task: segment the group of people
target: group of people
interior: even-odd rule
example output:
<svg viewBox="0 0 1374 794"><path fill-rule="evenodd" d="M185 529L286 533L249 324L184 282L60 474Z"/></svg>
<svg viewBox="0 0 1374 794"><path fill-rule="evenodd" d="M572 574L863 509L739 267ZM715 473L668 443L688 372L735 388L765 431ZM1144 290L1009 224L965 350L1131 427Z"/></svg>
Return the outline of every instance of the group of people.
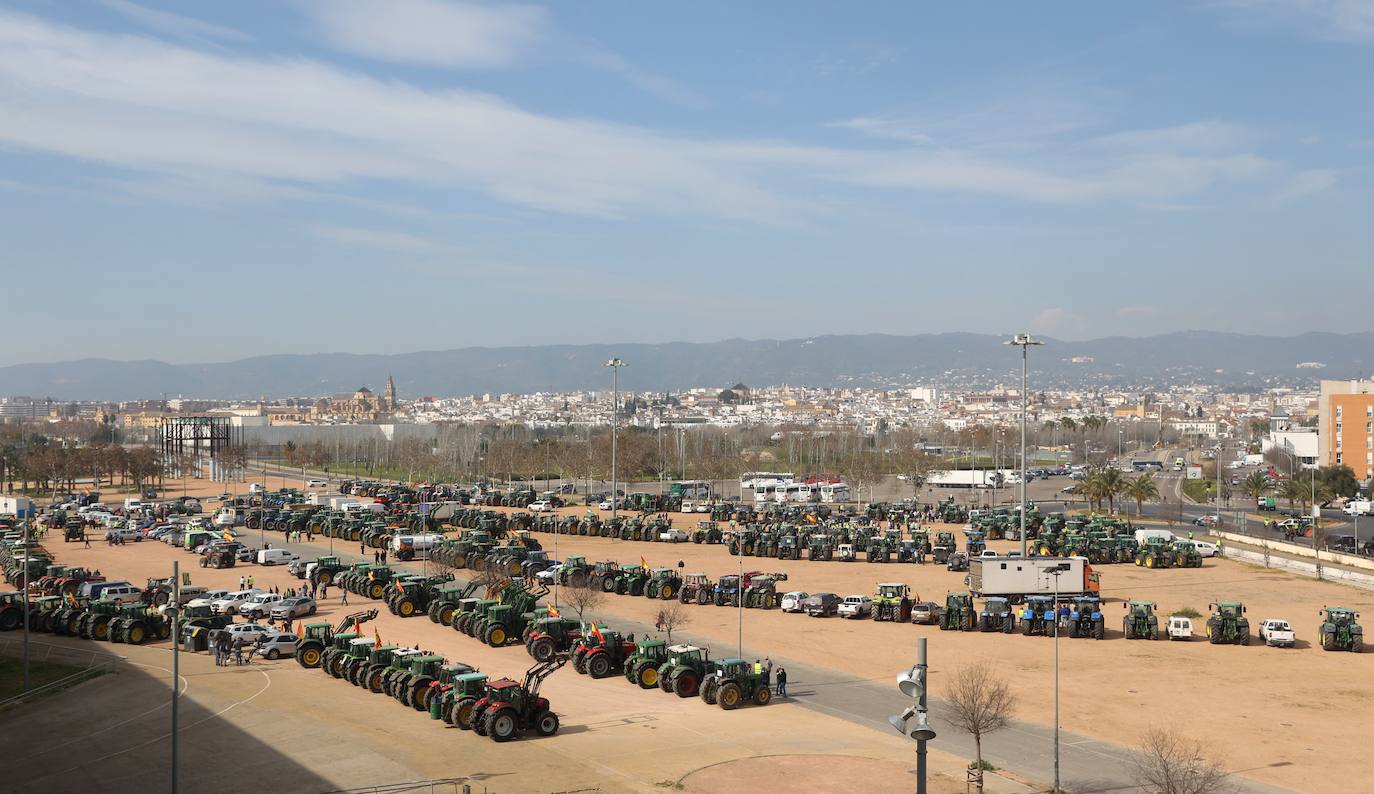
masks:
<svg viewBox="0 0 1374 794"><path fill-rule="evenodd" d="M386 564L388 560L388 551L384 548L373 553L373 558L374 564Z"/></svg>
<svg viewBox="0 0 1374 794"><path fill-rule="evenodd" d="M772 658L766 657L762 660L756 659L754 663L754 671L761 679L764 687L771 687L773 667ZM787 697L786 687L787 683L787 672L785 667L778 667L776 694L781 697Z"/></svg>

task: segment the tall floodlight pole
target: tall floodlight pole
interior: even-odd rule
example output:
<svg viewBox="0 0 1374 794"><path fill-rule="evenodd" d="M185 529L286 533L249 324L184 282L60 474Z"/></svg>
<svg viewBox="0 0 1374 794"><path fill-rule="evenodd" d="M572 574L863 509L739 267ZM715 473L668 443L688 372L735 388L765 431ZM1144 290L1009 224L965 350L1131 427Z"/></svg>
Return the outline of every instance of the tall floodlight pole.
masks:
<svg viewBox="0 0 1374 794"><path fill-rule="evenodd" d="M1028 346L1043 346L1043 341L1034 339L1028 334L1018 334L1003 344L1023 347L1023 366L1021 391L1020 488L1020 526L1021 554L1024 559L1028 553L1027 530L1026 526L1027 494L1026 434L1028 404L1027 400Z"/></svg>
<svg viewBox="0 0 1374 794"><path fill-rule="evenodd" d="M1058 615L1059 603L1059 577L1071 568L1068 563L1061 563L1045 570L1045 573L1054 577L1054 685L1054 736L1053 745L1054 761L1053 770L1054 780L1053 791L1060 792L1060 712L1059 619Z"/></svg>
<svg viewBox="0 0 1374 794"><path fill-rule="evenodd" d="M617 483L618 408L618 369L626 365L622 359L612 357L604 366L612 368L613 372L612 438L612 478L611 487L612 521L616 521L618 504Z"/></svg>

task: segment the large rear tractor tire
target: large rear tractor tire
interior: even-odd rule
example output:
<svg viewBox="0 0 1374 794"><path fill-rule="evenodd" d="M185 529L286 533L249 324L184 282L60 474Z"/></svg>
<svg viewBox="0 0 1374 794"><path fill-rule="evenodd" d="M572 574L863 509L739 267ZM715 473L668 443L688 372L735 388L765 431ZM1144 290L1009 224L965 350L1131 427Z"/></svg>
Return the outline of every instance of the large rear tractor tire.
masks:
<svg viewBox="0 0 1374 794"><path fill-rule="evenodd" d="M321 650L317 647L313 645L304 648L297 652L296 657L299 664L308 669L313 669L319 667L321 662Z"/></svg>
<svg viewBox="0 0 1374 794"><path fill-rule="evenodd" d="M473 730L473 723L474 707L476 702L474 699L468 698L457 701L454 705L452 710L453 714L453 724L463 730Z"/></svg>
<svg viewBox="0 0 1374 794"><path fill-rule="evenodd" d="M537 733L542 736L551 736L557 733L560 725L559 719L556 714L551 711L545 711L535 716L534 722L535 728Z"/></svg>
<svg viewBox="0 0 1374 794"><path fill-rule="evenodd" d="M541 638L533 643L530 648L530 653L533 658L541 662L545 662L553 658L555 654L555 649L553 641L548 638Z"/></svg>
<svg viewBox="0 0 1374 794"><path fill-rule="evenodd" d="M720 685L717 697L718 703L723 710L734 710L739 706L743 698L741 690L739 686L733 682L728 682Z"/></svg>
<svg viewBox="0 0 1374 794"><path fill-rule="evenodd" d="M598 653L587 660L584 666L588 674L595 679L605 678L611 674L612 668L611 660L606 653Z"/></svg>
<svg viewBox="0 0 1374 794"><path fill-rule="evenodd" d="M505 742L515 738L518 728L518 721L513 709L502 709L487 716L485 723L485 731L495 742Z"/></svg>
<svg viewBox="0 0 1374 794"><path fill-rule="evenodd" d="M753 701L756 706L765 706L771 702L772 696L771 691L768 686L760 685L754 694Z"/></svg>
<svg viewBox="0 0 1374 794"><path fill-rule="evenodd" d="M658 669L650 664L646 664L640 670L638 676L638 684L643 689L650 689L654 688L658 685L659 681Z"/></svg>

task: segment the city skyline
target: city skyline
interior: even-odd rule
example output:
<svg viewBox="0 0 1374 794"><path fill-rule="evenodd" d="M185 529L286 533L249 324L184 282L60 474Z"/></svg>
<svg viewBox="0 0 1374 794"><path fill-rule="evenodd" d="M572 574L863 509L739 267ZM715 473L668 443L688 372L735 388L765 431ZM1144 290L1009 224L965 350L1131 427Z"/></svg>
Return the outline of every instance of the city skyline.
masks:
<svg viewBox="0 0 1374 794"><path fill-rule="evenodd" d="M57 5L17 2L0 9L0 106L10 121L0 133L9 284L19 294L54 295L54 283L87 285L82 294L119 313L119 334L104 333L105 312L67 312L64 336L27 333L51 317L46 301L22 301L7 311L0 328L26 343L0 352L0 365L85 355L199 361L317 350L376 352L475 345L686 340L982 330L988 321L1070 340L1186 327L1257 333L1274 329L1370 330L1356 290L1282 290L1280 313L1249 310L1275 298L1274 284L1318 266L1329 284L1363 279L1371 227L1362 221L1369 139L1353 75L1369 70L1370 28L1343 3L1293 4L1256 0L1064 11L1006 7L995 20L961 8L876 5L862 17L816 5L696 6L690 16L660 9L574 14L559 8L437 2L180 5L110 0Z"/></svg>

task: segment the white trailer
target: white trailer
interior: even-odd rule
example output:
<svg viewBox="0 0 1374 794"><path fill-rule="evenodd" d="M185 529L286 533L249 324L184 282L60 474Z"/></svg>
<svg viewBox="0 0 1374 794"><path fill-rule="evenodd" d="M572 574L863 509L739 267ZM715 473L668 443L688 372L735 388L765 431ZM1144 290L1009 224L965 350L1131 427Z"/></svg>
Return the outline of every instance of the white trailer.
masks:
<svg viewBox="0 0 1374 794"><path fill-rule="evenodd" d="M2 496L0 500L0 514L10 514L21 520L30 518L35 515L34 501L28 497L18 496Z"/></svg>
<svg viewBox="0 0 1374 794"><path fill-rule="evenodd" d="M405 534L393 536L390 543L390 550L394 556L403 561L415 559L428 559L434 547L445 538L440 534L427 533L423 534Z"/></svg>
<svg viewBox="0 0 1374 794"><path fill-rule="evenodd" d="M992 488L1011 484L1010 479L1012 472L1005 470L991 470L972 469L968 470L947 470L930 472L926 484L939 487Z"/></svg>
<svg viewBox="0 0 1374 794"><path fill-rule="evenodd" d="M966 582L971 594L977 597L1002 596L1019 603L1026 595L1053 595L1056 591L1055 577L1046 571L1067 564L1068 569L1059 575L1057 587L1060 596L1073 596L1097 592L1097 575L1084 557L1055 558L1051 557L985 557L971 559Z"/></svg>

